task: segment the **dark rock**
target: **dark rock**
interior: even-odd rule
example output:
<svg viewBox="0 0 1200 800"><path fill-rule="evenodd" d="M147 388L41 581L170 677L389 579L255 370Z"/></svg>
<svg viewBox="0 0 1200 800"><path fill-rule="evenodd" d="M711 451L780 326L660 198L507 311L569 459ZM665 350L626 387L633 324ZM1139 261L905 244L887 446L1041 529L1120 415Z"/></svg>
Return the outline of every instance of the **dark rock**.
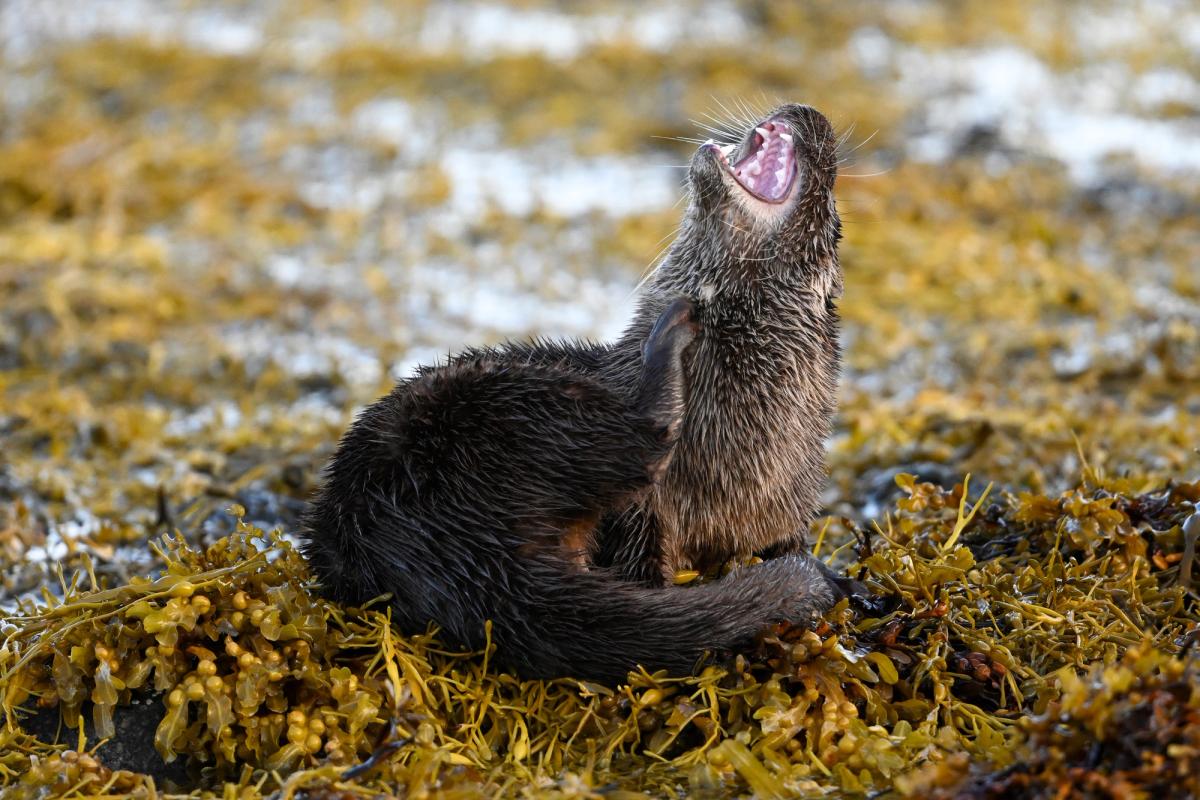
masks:
<svg viewBox="0 0 1200 800"><path fill-rule="evenodd" d="M155 732L164 712L162 693L147 692L136 694L130 703L116 707L112 716L116 734L95 750L94 755L99 761L112 770L127 770L151 776L159 787L185 790L194 783L187 760L180 757L170 763L165 763L154 747ZM58 708L36 710L18 721L25 732L46 743L59 743L74 747L78 738L78 731L67 727L62 723ZM98 740L92 721L92 703L84 703L81 713L88 742L93 743Z"/></svg>

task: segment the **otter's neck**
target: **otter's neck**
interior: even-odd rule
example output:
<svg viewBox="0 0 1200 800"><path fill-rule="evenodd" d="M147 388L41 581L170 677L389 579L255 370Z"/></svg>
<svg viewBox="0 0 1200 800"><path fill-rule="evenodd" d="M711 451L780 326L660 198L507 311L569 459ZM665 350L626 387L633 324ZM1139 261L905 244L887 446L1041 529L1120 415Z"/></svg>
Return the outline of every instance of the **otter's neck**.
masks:
<svg viewBox="0 0 1200 800"><path fill-rule="evenodd" d="M719 232L691 228L673 245L669 254L644 287L635 319L626 336L642 337L665 304L678 295L690 298L699 307L701 331L713 337L737 333L739 328L761 326L771 329L781 326L816 329L836 337L836 317L830 313L833 301L842 293L842 275L836 251L838 236L835 227L830 236L808 237L801 242L784 237L769 238L752 246L742 245L742 236L722 236Z"/></svg>

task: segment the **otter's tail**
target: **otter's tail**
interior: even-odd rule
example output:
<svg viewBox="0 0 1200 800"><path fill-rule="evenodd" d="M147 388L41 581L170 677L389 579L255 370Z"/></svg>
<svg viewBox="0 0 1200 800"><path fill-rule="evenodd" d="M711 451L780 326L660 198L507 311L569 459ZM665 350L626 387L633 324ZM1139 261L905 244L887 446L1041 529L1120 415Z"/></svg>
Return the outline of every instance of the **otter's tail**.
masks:
<svg viewBox="0 0 1200 800"><path fill-rule="evenodd" d="M393 618L402 631L419 634L433 620L451 644L480 650L484 644L485 622L491 620L496 663L528 678L573 677L610 683L620 682L639 665L651 671L664 669L674 674L689 674L707 651L730 651L749 644L766 626L779 621L810 622L842 594L815 559L788 555L737 571L718 581L690 588L654 588L623 582L603 571L584 571L551 555L535 554L516 557L500 541L476 535L454 547L445 540L456 538L451 531L431 531L423 519L420 532L408 526L401 512L386 522L375 516L371 551L361 551L362 534L343 537L332 531L311 530L303 549L328 594L343 601L362 602L389 591L393 596Z"/></svg>
<svg viewBox="0 0 1200 800"><path fill-rule="evenodd" d="M511 614L493 621L493 633L498 645L497 658L523 675L534 677L571 676L611 683L621 682L638 664L650 671L664 669L673 674L689 674L707 652L727 652L752 644L754 637L774 622L791 621L808 624L835 602L838 593L812 558L787 556L737 571L721 580L695 587L653 588L617 581L601 573L569 573L543 567L529 573L539 591L513 607Z"/></svg>

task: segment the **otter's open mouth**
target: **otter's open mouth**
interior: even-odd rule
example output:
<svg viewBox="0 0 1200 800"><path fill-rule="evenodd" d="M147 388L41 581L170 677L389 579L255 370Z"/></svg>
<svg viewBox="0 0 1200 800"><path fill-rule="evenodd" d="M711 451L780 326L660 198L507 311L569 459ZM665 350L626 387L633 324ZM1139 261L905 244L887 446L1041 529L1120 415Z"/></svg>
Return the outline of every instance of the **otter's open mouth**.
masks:
<svg viewBox="0 0 1200 800"><path fill-rule="evenodd" d="M721 162L741 187L756 198L769 203L780 203L788 196L795 180L795 154L791 129L784 123L769 119L755 129L749 143L749 153L735 163L729 163L728 158L734 151L734 146L718 147Z"/></svg>

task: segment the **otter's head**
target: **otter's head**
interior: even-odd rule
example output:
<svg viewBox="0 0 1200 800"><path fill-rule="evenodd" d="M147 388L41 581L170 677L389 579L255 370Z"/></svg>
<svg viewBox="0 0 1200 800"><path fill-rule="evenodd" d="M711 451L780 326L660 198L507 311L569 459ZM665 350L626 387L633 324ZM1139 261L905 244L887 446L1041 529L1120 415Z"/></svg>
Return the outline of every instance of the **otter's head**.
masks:
<svg viewBox="0 0 1200 800"><path fill-rule="evenodd" d="M831 126L824 116L809 106L789 104L777 108L743 132L739 140L730 144L706 143L692 156L688 179L690 202L680 242L692 269L732 270L761 274L766 271L837 271L836 247L841 233L833 192L837 169L837 141ZM728 264L714 261L715 254L725 255Z"/></svg>

